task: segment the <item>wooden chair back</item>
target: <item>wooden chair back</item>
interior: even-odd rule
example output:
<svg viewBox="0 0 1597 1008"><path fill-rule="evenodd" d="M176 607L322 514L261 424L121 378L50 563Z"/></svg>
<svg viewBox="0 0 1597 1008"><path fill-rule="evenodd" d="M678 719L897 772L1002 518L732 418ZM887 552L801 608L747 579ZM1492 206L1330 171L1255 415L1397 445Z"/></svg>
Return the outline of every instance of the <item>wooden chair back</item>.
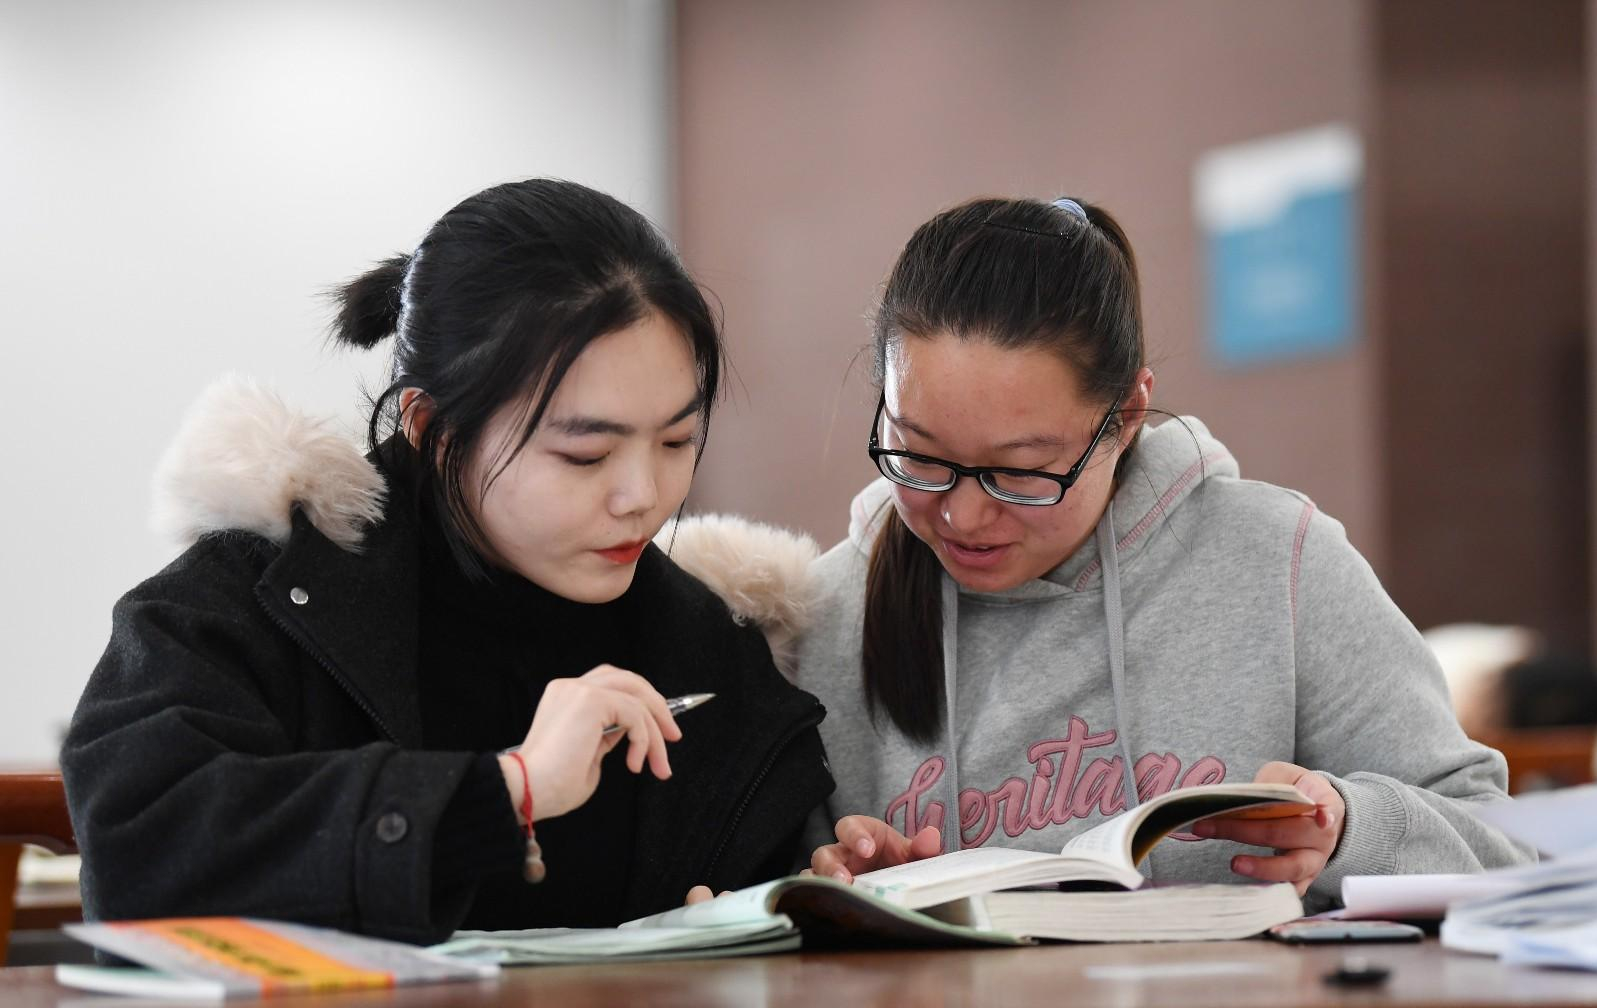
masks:
<svg viewBox="0 0 1597 1008"><path fill-rule="evenodd" d="M1565 787L1591 783L1597 770L1597 727L1579 726L1512 730L1482 734L1480 740L1503 753L1508 764L1510 794L1551 787Z"/></svg>
<svg viewBox="0 0 1597 1008"><path fill-rule="evenodd" d="M0 966L5 965L16 909L17 869L23 844L34 844L58 853L76 853L76 845L60 774L51 772L0 772Z"/></svg>

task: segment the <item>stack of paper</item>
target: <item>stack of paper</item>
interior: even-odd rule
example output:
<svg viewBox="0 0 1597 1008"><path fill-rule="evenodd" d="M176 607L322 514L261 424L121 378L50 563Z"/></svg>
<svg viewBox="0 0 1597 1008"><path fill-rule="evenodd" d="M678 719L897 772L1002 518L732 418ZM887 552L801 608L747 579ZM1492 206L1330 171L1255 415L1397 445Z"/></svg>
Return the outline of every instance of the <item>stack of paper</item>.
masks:
<svg viewBox="0 0 1597 1008"><path fill-rule="evenodd" d="M1535 865L1489 873L1488 877L1505 887L1497 891L1450 904L1440 933L1444 946L1465 951L1497 955L1509 962L1597 970L1597 785L1536 794L1485 808L1478 814L1511 836L1531 844L1554 859Z"/></svg>
<svg viewBox="0 0 1597 1008"><path fill-rule="evenodd" d="M1319 916L1350 920L1395 920L1440 921L1453 903L1505 894L1518 888L1519 883L1497 871L1477 874L1428 874L1348 876L1343 879L1341 892L1343 907Z"/></svg>
<svg viewBox="0 0 1597 1008"><path fill-rule="evenodd" d="M1539 864L1469 875L1349 876L1342 881L1343 908L1323 915L1348 919L1442 920L1441 939L1445 946L1462 951L1499 956L1513 962L1597 970L1597 789L1595 785L1534 794L1482 807L1476 814L1505 833L1538 849L1546 860Z"/></svg>
<svg viewBox="0 0 1597 1008"><path fill-rule="evenodd" d="M1580 854L1550 862L1492 873L1511 887L1498 894L1451 904L1440 935L1445 946L1474 953L1498 955L1506 960L1592 968L1597 968L1597 847Z"/></svg>

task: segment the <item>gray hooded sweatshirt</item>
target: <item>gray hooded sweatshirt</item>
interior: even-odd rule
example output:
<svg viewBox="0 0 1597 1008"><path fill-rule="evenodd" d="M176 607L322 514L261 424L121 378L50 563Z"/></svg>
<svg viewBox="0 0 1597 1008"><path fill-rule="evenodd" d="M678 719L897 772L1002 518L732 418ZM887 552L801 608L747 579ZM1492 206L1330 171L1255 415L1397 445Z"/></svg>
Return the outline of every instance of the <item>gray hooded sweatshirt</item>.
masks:
<svg viewBox="0 0 1597 1008"><path fill-rule="evenodd" d="M1345 875L1472 871L1529 860L1532 855L1471 815L1471 806L1505 799L1506 767L1500 753L1469 740L1458 727L1436 659L1335 522L1301 494L1240 477L1237 463L1197 420L1186 418L1145 430L1095 535L1052 572L997 594L964 590L942 574L945 725L929 746L908 740L882 711L870 717L860 682L862 610L867 558L881 520L892 505L885 479L867 486L853 501L849 537L814 562L820 600L800 648L797 684L819 696L829 714L820 728L839 787L811 824L812 846L831 841L836 818L857 813L875 816L910 834L927 824L940 826L945 850L988 844L1048 851L1141 798L1196 784L1251 780L1264 763L1280 759L1323 773L1340 792L1348 808L1339 847L1307 895L1311 908L1335 903ZM1228 860L1257 848L1180 834L1157 847L1142 871L1161 881L1235 881Z"/></svg>

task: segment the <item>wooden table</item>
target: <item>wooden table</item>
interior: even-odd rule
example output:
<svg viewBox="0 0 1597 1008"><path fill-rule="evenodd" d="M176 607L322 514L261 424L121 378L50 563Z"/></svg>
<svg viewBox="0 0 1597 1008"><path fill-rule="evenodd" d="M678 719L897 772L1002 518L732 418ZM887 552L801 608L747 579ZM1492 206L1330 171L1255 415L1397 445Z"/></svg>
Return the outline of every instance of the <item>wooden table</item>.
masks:
<svg viewBox="0 0 1597 1008"><path fill-rule="evenodd" d="M1597 974L1505 967L1495 960L1445 951L1433 939L1416 945L1361 945L1300 948L1254 939L1240 942L1145 945L1057 945L1033 948L947 951L816 953L626 965L539 967L506 971L501 980L327 996L271 999L270 1005L373 1006L396 1008L545 1004L565 1008L614 1005L803 1006L850 1008L866 1005L1044 1005L1054 1008L1106 1004L1116 1008L1241 1006L1397 1005L1412 1006L1597 1005ZM10 1008L54 1008L95 996L57 986L47 966L0 970L0 1003ZM1352 954L1391 968L1390 978L1381 986L1361 988L1328 986L1321 978ZM94 998L93 1003L113 1008L120 1000Z"/></svg>

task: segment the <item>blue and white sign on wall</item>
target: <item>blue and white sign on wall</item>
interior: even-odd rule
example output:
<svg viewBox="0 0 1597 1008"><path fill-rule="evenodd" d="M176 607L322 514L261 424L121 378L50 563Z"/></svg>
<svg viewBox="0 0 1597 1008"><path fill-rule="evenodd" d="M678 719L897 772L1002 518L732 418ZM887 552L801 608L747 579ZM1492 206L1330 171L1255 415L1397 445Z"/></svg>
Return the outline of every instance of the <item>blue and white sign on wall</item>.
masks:
<svg viewBox="0 0 1597 1008"><path fill-rule="evenodd" d="M1332 125L1207 151L1194 170L1194 200L1206 257L1209 341L1217 359L1224 365L1244 365L1338 351L1352 345L1358 321L1357 195L1364 165L1359 137L1344 125Z"/></svg>

